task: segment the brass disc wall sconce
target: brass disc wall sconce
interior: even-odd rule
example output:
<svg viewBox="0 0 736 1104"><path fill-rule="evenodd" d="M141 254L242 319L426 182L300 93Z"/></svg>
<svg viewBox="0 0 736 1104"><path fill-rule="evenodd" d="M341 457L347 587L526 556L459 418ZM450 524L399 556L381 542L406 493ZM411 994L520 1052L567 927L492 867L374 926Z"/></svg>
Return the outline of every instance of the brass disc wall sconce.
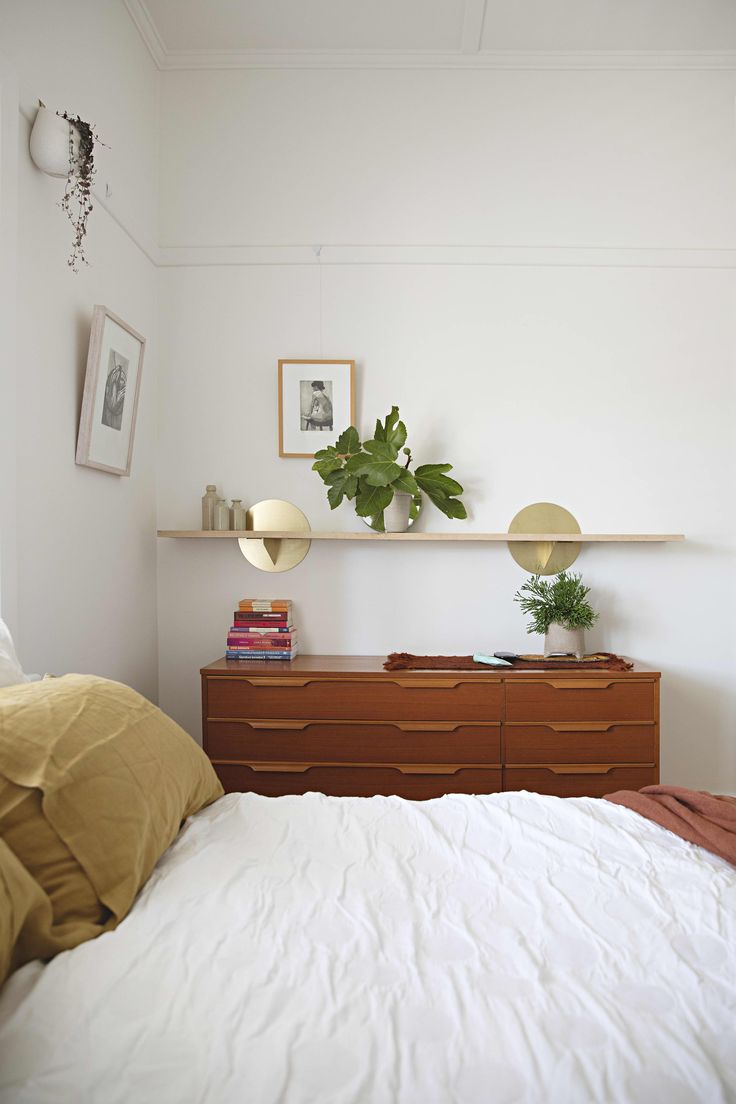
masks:
<svg viewBox="0 0 736 1104"><path fill-rule="evenodd" d="M509 542L508 546L514 560L530 574L552 575L568 568L576 561L581 549L581 543L571 541L555 541L554 534L570 535L582 532L576 518L567 510L555 503L541 502L526 506L516 514L509 526L509 533L540 534L539 542Z"/></svg>
<svg viewBox="0 0 736 1104"><path fill-rule="evenodd" d="M243 555L254 567L267 572L285 572L302 562L309 550L311 542L309 538L274 536L265 536L261 539L239 538L238 544ZM256 503L246 511L246 529L264 533L272 532L281 534L285 532L310 533L310 525L304 513L294 505L284 500L270 499Z"/></svg>

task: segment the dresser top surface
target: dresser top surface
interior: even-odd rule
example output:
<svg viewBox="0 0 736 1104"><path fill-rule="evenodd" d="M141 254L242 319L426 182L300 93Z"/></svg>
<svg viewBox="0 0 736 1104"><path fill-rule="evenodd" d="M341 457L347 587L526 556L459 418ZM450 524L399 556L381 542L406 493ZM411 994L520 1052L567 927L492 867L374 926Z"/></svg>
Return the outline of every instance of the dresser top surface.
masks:
<svg viewBox="0 0 736 1104"><path fill-rule="evenodd" d="M557 680L561 678L582 679L659 678L661 673L636 662L630 671L607 670L598 668L588 670L579 668L563 669L512 670L507 668L469 669L463 669L384 670L385 656L333 655L303 654L290 661L262 660L229 660L223 657L203 667L201 673L208 676L256 675L260 678L271 676L276 677L314 675L345 677L382 675L391 678L431 679L441 675L450 675L462 680L537 679L541 676Z"/></svg>

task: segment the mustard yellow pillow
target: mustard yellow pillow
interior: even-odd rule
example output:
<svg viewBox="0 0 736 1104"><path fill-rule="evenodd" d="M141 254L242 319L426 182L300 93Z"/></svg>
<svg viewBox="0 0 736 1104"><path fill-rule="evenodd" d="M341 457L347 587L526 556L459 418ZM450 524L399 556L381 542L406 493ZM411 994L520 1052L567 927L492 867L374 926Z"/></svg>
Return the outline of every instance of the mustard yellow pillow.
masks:
<svg viewBox="0 0 736 1104"><path fill-rule="evenodd" d="M51 907L49 899L1 838L0 840L0 986L9 972L35 956L28 946L37 942L38 931L50 931L52 924Z"/></svg>
<svg viewBox="0 0 736 1104"><path fill-rule="evenodd" d="M43 932L36 922L33 939L25 939L24 957L45 957L114 927L127 913L160 856L173 841L183 820L223 794L222 788L205 754L177 724L135 691L120 684L92 676L71 675L0 690L0 837L51 905Z"/></svg>

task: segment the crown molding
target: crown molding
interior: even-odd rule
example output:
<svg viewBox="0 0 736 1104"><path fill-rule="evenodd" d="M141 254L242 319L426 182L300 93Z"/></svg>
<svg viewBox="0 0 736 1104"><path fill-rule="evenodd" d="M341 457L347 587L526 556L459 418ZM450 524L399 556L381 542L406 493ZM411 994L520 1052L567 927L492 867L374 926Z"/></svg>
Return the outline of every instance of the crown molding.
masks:
<svg viewBox="0 0 736 1104"><path fill-rule="evenodd" d="M703 52L699 51L666 52L596 51L507 51L467 53L458 52L282 51L217 51L167 51L158 66L163 70L257 70L280 69L309 70L484 70L515 71L558 70L685 71L736 70L736 51Z"/></svg>
<svg viewBox="0 0 736 1104"><path fill-rule="evenodd" d="M723 248L641 247L541 245L534 246L498 245L322 245L317 259L312 245L203 245L159 246L158 266L162 268L273 266L355 266L378 265L528 267L539 268L552 267L682 269L736 269L736 249Z"/></svg>
<svg viewBox="0 0 736 1104"><path fill-rule="evenodd" d="M144 0L123 0L124 5L148 49L157 68L161 70L167 68L167 51L162 39L146 5Z"/></svg>
<svg viewBox="0 0 736 1104"><path fill-rule="evenodd" d="M484 51L473 49L475 37L480 35L485 6L480 0L471 0L466 11L463 48L453 51L373 51L247 50L167 50L144 0L122 0L158 68L164 71L180 70L335 69L402 70L432 69L545 70L736 70L736 50L710 51L502 51Z"/></svg>
<svg viewBox="0 0 736 1104"><path fill-rule="evenodd" d="M465 0L463 21L461 35L461 51L466 54L478 53L481 49L486 10L486 0Z"/></svg>

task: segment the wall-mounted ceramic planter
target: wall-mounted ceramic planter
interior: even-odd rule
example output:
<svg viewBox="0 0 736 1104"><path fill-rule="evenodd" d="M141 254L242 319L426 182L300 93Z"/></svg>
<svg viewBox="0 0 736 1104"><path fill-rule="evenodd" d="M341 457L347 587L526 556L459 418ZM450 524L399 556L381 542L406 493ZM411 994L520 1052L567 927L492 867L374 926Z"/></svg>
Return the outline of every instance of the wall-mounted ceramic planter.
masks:
<svg viewBox="0 0 736 1104"><path fill-rule="evenodd" d="M30 154L37 167L49 175L64 178L68 175L70 156L70 132L72 136L74 161L78 157L80 138L77 128L41 103L30 135Z"/></svg>

